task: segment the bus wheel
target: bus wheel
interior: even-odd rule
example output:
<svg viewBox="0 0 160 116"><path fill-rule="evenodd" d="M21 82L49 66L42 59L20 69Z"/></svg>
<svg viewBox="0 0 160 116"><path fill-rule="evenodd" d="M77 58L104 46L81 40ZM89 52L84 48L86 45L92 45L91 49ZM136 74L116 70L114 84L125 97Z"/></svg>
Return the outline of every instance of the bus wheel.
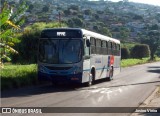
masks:
<svg viewBox="0 0 160 116"><path fill-rule="evenodd" d="M88 84L87 82L87 86L91 86L93 83L93 76L94 75L90 74Z"/></svg>
<svg viewBox="0 0 160 116"><path fill-rule="evenodd" d="M109 81L113 80L113 70L114 72L113 67L111 67L111 69L109 73Z"/></svg>

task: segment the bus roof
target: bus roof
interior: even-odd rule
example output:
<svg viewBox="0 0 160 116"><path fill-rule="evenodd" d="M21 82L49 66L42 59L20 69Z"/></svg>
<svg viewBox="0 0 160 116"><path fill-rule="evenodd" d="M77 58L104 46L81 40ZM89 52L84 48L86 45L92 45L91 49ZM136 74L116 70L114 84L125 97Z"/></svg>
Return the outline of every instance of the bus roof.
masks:
<svg viewBox="0 0 160 116"><path fill-rule="evenodd" d="M77 28L68 28L64 27L66 28L48 28L43 30L43 31L48 30L81 30L84 36L85 35L91 37L96 38L107 41L116 42L114 43L120 44L120 40L115 39L107 36L105 36L101 34L99 34L95 32L90 31L85 29Z"/></svg>
<svg viewBox="0 0 160 116"><path fill-rule="evenodd" d="M96 38L107 41L116 42L114 43L120 44L120 40L115 39L107 36L105 36L101 34L99 34L95 32L90 31L85 29L81 29L83 33L83 35L86 35L91 37Z"/></svg>

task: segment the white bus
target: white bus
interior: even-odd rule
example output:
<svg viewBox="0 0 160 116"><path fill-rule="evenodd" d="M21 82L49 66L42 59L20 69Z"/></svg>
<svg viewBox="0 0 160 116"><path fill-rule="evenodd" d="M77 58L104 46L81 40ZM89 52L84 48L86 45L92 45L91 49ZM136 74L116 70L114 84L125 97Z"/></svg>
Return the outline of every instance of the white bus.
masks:
<svg viewBox="0 0 160 116"><path fill-rule="evenodd" d="M64 81L76 83L87 83L89 86L93 84L96 80L100 79L105 78L108 80L112 80L113 76L114 75L119 73L120 71L120 62L121 58L120 54L120 41L94 32L83 29L75 28L54 28L52 29L47 29L43 30L41 34L41 38L39 39L38 62L38 77L41 81L42 79L51 81L55 84L59 82L64 82Z"/></svg>

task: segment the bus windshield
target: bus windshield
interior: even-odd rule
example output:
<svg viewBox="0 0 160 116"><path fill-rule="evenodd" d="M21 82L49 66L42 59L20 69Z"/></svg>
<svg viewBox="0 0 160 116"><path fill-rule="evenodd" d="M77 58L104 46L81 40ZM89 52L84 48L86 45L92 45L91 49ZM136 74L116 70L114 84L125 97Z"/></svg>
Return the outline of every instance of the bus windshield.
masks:
<svg viewBox="0 0 160 116"><path fill-rule="evenodd" d="M76 63L80 61L82 57L82 44L81 40L73 39L60 39L62 40L56 39L42 39L40 40L39 49L39 61L44 63L59 64L67 64Z"/></svg>

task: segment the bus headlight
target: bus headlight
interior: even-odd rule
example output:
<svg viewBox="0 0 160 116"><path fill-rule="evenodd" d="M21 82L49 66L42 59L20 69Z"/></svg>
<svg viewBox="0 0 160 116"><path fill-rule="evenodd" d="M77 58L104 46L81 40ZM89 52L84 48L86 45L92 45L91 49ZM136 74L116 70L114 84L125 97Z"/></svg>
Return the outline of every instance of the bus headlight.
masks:
<svg viewBox="0 0 160 116"><path fill-rule="evenodd" d="M78 74L81 70L80 71L81 68L80 67L76 67L73 72L73 74Z"/></svg>
<svg viewBox="0 0 160 116"><path fill-rule="evenodd" d="M38 72L39 71L43 73L45 73L46 72L44 67L43 66L39 66L38 68Z"/></svg>

